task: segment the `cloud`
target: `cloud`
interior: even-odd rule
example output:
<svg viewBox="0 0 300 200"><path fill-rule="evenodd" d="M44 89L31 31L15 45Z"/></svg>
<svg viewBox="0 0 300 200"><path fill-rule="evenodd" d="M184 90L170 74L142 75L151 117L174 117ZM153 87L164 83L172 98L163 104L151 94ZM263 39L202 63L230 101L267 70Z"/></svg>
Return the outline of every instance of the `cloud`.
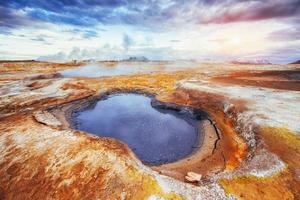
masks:
<svg viewBox="0 0 300 200"><path fill-rule="evenodd" d="M154 42L153 37L147 36L143 38L145 39L144 40L136 44L136 43L135 41L135 45L137 45L141 47L153 47L154 46Z"/></svg>
<svg viewBox="0 0 300 200"><path fill-rule="evenodd" d="M0 36L1 34L6 35L11 35L12 34L10 30L8 29L10 28L2 27L0 30ZM0 25L0 27L1 27L1 26Z"/></svg>
<svg viewBox="0 0 300 200"><path fill-rule="evenodd" d="M1 48L6 49L16 45L15 51L11 51L12 56L26 52L30 52L34 55L44 55L51 54L46 59L82 59L87 58L112 59L132 55L138 55L156 58L173 58L193 56L197 58L209 55L216 59L222 56L239 55L244 55L273 49L279 46L286 47L294 42L299 44L300 26L300 0L294 0L152 0L72 0L50 1L22 0L2 0L0 4L0 39L2 44ZM54 54L56 49L65 51ZM42 46L51 44L53 48ZM54 37L49 39L42 34ZM75 46L80 47L71 49Z"/></svg>
<svg viewBox="0 0 300 200"><path fill-rule="evenodd" d="M131 46L132 46L136 43L134 41L128 34L124 33L123 36L123 40L122 44L124 51L125 51L127 52Z"/></svg>
<svg viewBox="0 0 300 200"><path fill-rule="evenodd" d="M125 59L131 56L138 56L136 57L144 56L150 59L157 60L167 59L171 59L175 57L179 58L177 54L177 51L168 46L164 47L157 48L153 47L142 47L138 49L129 49L125 53L123 47L112 46L108 44L106 44L101 47L92 49L90 48L83 48L75 47L69 52L64 52L60 51L60 52L54 54L41 56L36 59L46 61L59 61L82 60L92 59L99 60L116 60Z"/></svg>
<svg viewBox="0 0 300 200"><path fill-rule="evenodd" d="M273 32L268 35L268 39L278 41L295 41L300 40L300 27L296 27L296 28L283 29L276 31Z"/></svg>
<svg viewBox="0 0 300 200"><path fill-rule="evenodd" d="M37 60L46 61L60 61L71 60L69 59L68 59L66 54L63 52L61 51L55 54L42 56L41 56L37 58Z"/></svg>
<svg viewBox="0 0 300 200"><path fill-rule="evenodd" d="M32 42L33 41L46 42L44 38L38 37L36 38L31 38Z"/></svg>
<svg viewBox="0 0 300 200"><path fill-rule="evenodd" d="M182 42L180 40L174 39L172 40L170 40L170 42L175 43Z"/></svg>
<svg viewBox="0 0 300 200"><path fill-rule="evenodd" d="M292 17L296 15L300 16L300 1L296 0L287 0L283 1L279 0L266 0L264 1L229 1L229 3L220 4L217 10L216 14L207 15L202 17L199 22L202 23L217 23L217 24L237 22L244 21L255 21L262 20L279 18Z"/></svg>
<svg viewBox="0 0 300 200"><path fill-rule="evenodd" d="M98 37L98 32L97 32L93 30L85 30L83 36L84 38L88 39Z"/></svg>
<svg viewBox="0 0 300 200"><path fill-rule="evenodd" d="M8 9L0 5L0 24L1 30L0 32L3 34L8 34L11 32L8 30L19 27L32 26L35 22L36 24L36 20L32 19L29 17L25 16L22 12Z"/></svg>
<svg viewBox="0 0 300 200"><path fill-rule="evenodd" d="M117 24L124 24L149 28L154 27L158 27L162 30L172 28L177 24L183 25L188 24L228 23L244 21L250 21L298 16L300 11L300 4L299 0L263 0L253 0L249 1L241 0L180 0L171 0L167 1L163 0L129 0L131 1L123 0L116 1L108 0L79 0L57 1L14 0L10 1L4 1L0 2L0 18L6 26L28 25L28 18L55 24L65 24L74 26L89 27L94 27L100 24L108 25ZM22 11L24 15L20 16L16 14L17 10Z"/></svg>
<svg viewBox="0 0 300 200"><path fill-rule="evenodd" d="M36 37L31 37L30 40L35 42L39 42L46 45L52 45L51 41L50 43L49 40L50 39L54 39L51 37L43 34L39 34L39 35L34 36ZM22 35L17 35L20 37L27 37L27 36L20 34Z"/></svg>
<svg viewBox="0 0 300 200"><path fill-rule="evenodd" d="M119 59L124 57L124 52L122 48L114 47L113 45L113 47L108 44L106 44L99 48L94 49L86 48L73 47L73 49L69 52L64 52L60 51L60 52L54 54L41 56L37 58L38 60L47 61L63 61L78 60L95 59L99 60L114 59Z"/></svg>

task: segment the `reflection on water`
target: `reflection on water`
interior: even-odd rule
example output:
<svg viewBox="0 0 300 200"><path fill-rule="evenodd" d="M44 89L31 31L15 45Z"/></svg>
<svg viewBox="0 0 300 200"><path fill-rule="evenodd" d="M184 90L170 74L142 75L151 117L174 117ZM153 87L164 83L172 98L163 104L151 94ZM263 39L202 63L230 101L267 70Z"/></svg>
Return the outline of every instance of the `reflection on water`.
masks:
<svg viewBox="0 0 300 200"><path fill-rule="evenodd" d="M187 62L189 61L183 62L184 61L180 62L118 62L113 65L108 64L103 62L104 63L99 63L89 64L85 66L74 68L63 70L59 72L65 77L74 77L78 76L87 77L96 77L109 76L126 75L146 73L161 71L175 71L177 70L196 67L196 62Z"/></svg>
<svg viewBox="0 0 300 200"><path fill-rule="evenodd" d="M120 94L118 95L111 96L106 99L98 101L95 107L79 112L75 119L78 129L101 136L105 136L115 138L127 143L130 147L142 161L152 164L158 164L170 162L177 160L189 154L193 151L193 145L196 145L198 136L196 125L199 122L190 118L186 120L187 116L179 115L176 111L166 110L160 112L151 106L151 98L135 94Z"/></svg>

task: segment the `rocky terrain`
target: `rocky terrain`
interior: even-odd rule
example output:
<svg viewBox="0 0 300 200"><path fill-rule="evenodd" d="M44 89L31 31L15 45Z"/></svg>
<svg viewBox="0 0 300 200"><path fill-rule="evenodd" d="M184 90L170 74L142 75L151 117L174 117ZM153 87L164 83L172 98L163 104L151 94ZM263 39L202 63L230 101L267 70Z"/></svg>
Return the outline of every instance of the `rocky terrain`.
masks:
<svg viewBox="0 0 300 200"><path fill-rule="evenodd" d="M199 63L190 68L167 72L162 69L165 63L161 62L153 63L153 68L159 66L162 70L146 74L136 74L99 78L75 77L64 78L59 74L60 70L81 66L85 63L59 63L31 62L0 62L0 199L153 199L300 199L300 79L299 81L300 65L248 65L221 63ZM203 110L209 114L216 128L215 132L209 131L205 136L207 141L200 151L183 160L155 167L144 165L125 144L114 139L98 137L84 132L72 129L67 115L78 107L104 95L124 92L136 92L154 95L157 101L166 105L185 106ZM190 182L184 177L191 172L201 175L198 181ZM113 68L116 63L103 62L103 64Z"/></svg>

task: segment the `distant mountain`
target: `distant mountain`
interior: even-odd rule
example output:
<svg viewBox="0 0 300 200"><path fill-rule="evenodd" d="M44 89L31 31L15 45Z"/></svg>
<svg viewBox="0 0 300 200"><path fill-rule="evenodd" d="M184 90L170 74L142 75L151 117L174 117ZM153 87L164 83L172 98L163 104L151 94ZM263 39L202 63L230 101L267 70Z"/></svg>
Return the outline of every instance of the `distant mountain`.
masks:
<svg viewBox="0 0 300 200"><path fill-rule="evenodd" d="M231 63L236 64L252 64L256 65L261 64L272 64L272 63L265 59L250 59L252 60L244 59L236 59L238 60L231 61Z"/></svg>
<svg viewBox="0 0 300 200"><path fill-rule="evenodd" d="M300 60L297 60L297 61L290 63L288 64L300 64Z"/></svg>
<svg viewBox="0 0 300 200"><path fill-rule="evenodd" d="M140 61L144 62L149 61L146 57L142 56L132 56L127 59L122 60L124 61Z"/></svg>

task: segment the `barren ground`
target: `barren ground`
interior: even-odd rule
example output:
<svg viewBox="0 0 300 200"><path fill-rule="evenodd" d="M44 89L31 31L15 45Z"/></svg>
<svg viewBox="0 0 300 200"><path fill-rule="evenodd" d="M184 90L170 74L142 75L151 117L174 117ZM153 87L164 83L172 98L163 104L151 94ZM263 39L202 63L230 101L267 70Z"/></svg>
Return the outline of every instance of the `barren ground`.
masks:
<svg viewBox="0 0 300 200"><path fill-rule="evenodd" d="M212 199L300 199L300 82L299 77L300 65L237 65L225 63L204 63L194 64L192 69L188 69L169 72L164 71L165 62L151 64L159 70L154 73L122 76L91 78L82 77L64 78L57 74L60 70L83 65L84 63L67 63L61 64L38 62L0 62L0 199ZM211 130L207 132L204 144L200 151L183 160L155 167L146 166L140 162L126 144L113 139L97 137L71 128L66 117L67 113L79 106L103 95L117 92L140 92L154 95L159 102L179 106L187 106L204 110L210 115L218 131ZM196 184L186 183L184 177L189 170L203 175L202 180ZM115 62L103 62L109 67L114 67Z"/></svg>

